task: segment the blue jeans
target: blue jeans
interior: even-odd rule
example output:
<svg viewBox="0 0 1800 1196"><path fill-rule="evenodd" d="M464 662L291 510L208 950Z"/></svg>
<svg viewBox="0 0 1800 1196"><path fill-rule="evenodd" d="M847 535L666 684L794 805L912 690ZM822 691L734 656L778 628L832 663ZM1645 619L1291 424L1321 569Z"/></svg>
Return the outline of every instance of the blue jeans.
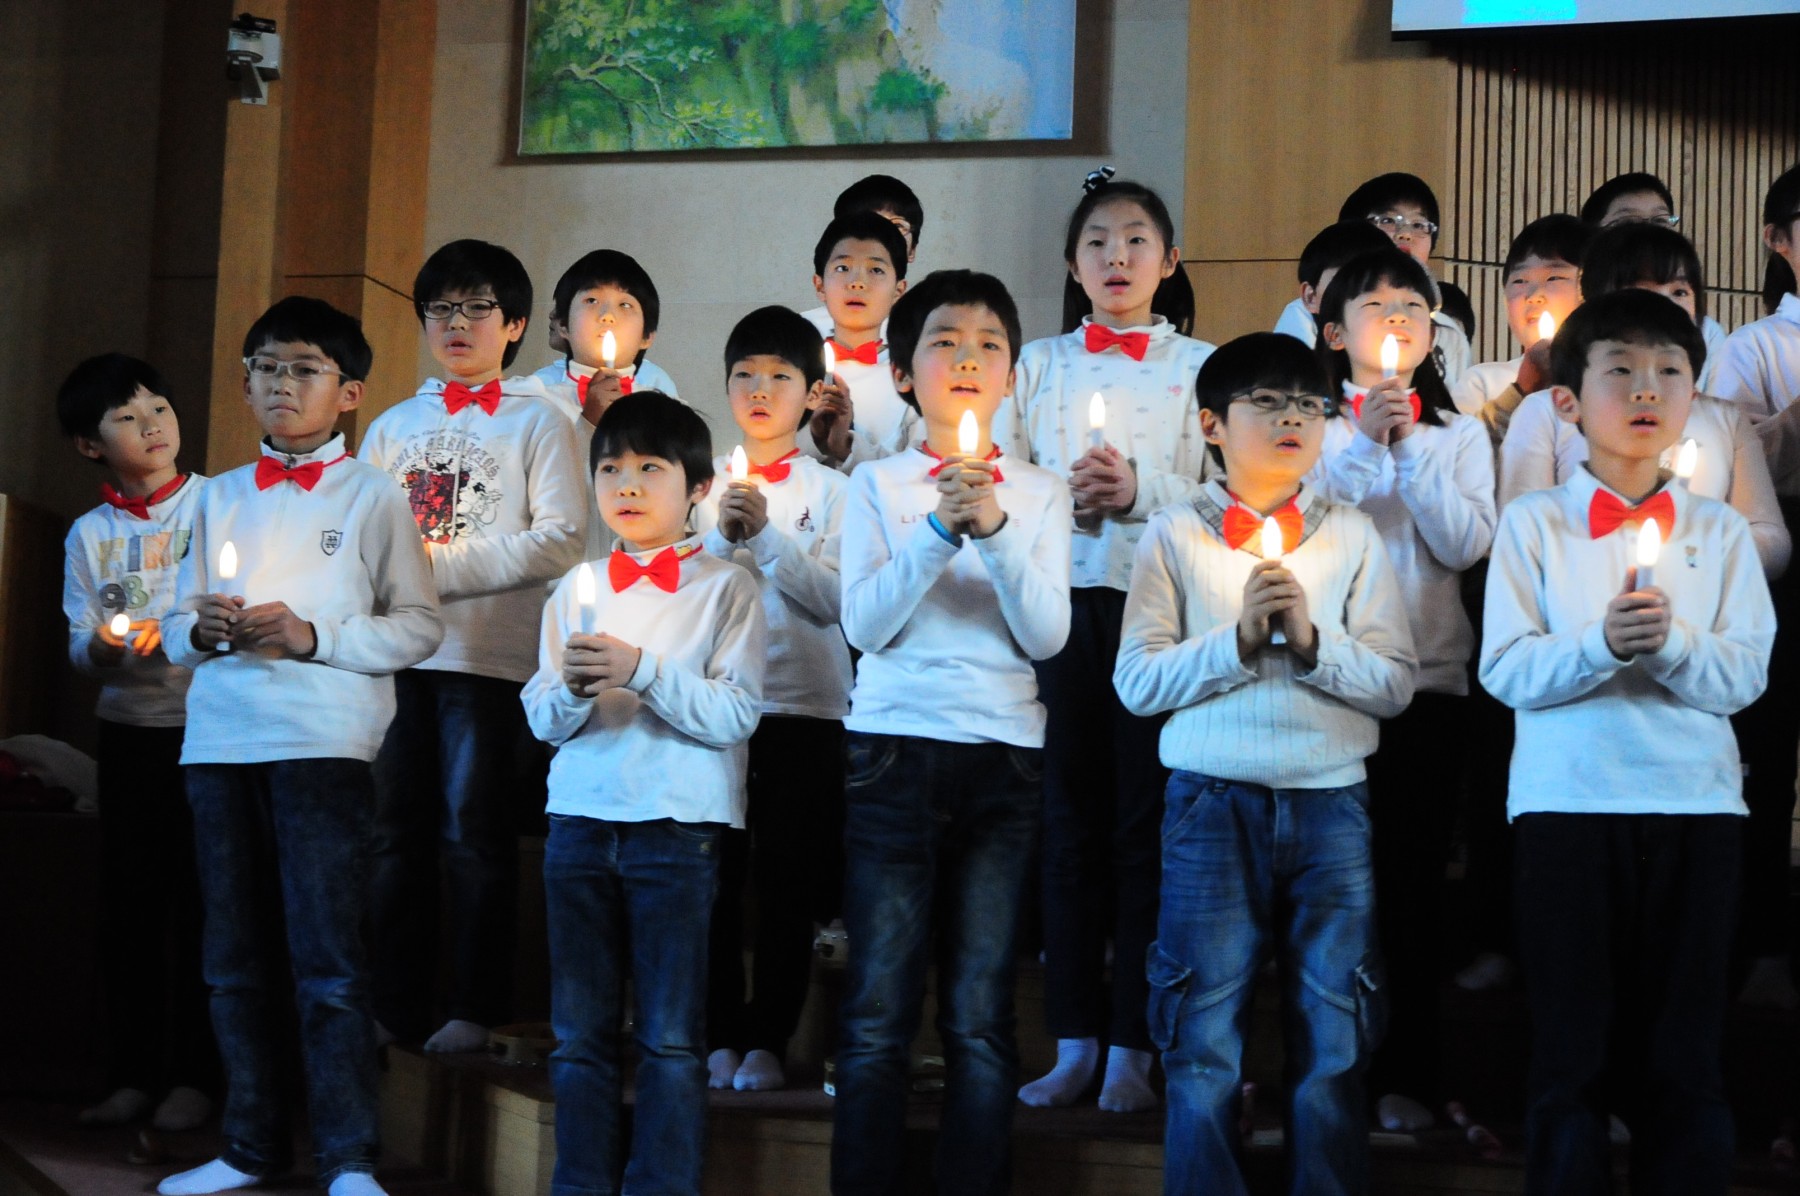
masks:
<svg viewBox="0 0 1800 1196"><path fill-rule="evenodd" d="M363 941L369 834L374 792L369 764L351 759L300 759L248 765L191 765L185 770L205 916L203 960L213 1024L226 1076L222 1157L230 1166L259 1178L277 1174L291 1165L291 1133L281 1094L278 1036L289 984L276 943L284 921L306 1076L307 1102L319 1184L326 1187L339 1173L373 1171L378 1151L376 1058Z"/></svg>
<svg viewBox="0 0 1800 1196"><path fill-rule="evenodd" d="M544 866L552 982L552 1024L559 1043L549 1062L556 1100L556 1158L551 1196L611 1196L622 1191L649 1196L699 1196L706 1132L705 1016L708 930L717 881L720 823L616 822L552 814ZM628 969L632 978L639 1065L629 1160L621 1157L623 983Z"/></svg>
<svg viewBox="0 0 1800 1196"><path fill-rule="evenodd" d="M996 743L962 744L927 739L853 733L847 736L845 920L850 946L836 1065L836 1099L832 1151L832 1191L840 1196L901 1191L910 1046L919 1026L936 907L939 1031L947 1070L936 1163L937 1191L945 1196L1006 1192L1010 1173L1010 1129L1019 1078L1013 999L1019 915L1041 809L1042 751Z"/></svg>
<svg viewBox="0 0 1800 1196"><path fill-rule="evenodd" d="M1242 1061L1257 971L1271 951L1280 964L1286 1061L1288 1190L1313 1196L1367 1192L1367 1127L1364 1080L1367 1059L1381 1032L1383 994L1376 946L1367 785L1336 789L1281 790L1178 771L1169 780L1163 826L1163 865L1158 940L1149 953L1150 1035L1162 1052L1167 1081L1164 1189L1169 1196L1243 1196L1248 1191L1237 1158Z"/></svg>

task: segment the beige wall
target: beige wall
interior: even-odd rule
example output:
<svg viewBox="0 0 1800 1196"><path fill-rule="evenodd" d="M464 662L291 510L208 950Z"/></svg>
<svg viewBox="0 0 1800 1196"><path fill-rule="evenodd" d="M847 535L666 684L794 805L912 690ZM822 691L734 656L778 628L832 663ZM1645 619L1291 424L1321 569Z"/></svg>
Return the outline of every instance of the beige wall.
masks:
<svg viewBox="0 0 1800 1196"><path fill-rule="evenodd" d="M1187 13L1186 0L1083 0L1078 45L1078 106L1076 146L881 149L877 157L812 152L664 155L639 160L511 159L514 140L515 7L486 0L440 0L426 245L470 235L505 243L523 259L538 291L537 311L517 368L531 369L553 358L544 343L543 317L560 271L591 247L616 247L635 254L657 282L664 310L653 358L671 372L687 399L715 415L715 431L726 432L719 354L732 322L756 306L775 301L811 307L811 251L840 188L868 172L895 173L917 191L928 215L914 275L939 267L968 266L996 273L1014 290L1028 338L1052 334L1060 317L1063 228L1086 171L1106 161L1157 189L1178 215L1184 203ZM420 369L429 373L433 362L421 352Z"/></svg>

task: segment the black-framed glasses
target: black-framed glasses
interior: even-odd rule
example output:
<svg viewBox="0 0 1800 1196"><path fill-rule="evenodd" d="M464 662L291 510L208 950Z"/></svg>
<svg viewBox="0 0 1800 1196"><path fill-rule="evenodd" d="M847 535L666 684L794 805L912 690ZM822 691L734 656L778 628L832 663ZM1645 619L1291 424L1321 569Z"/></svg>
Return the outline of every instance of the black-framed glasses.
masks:
<svg viewBox="0 0 1800 1196"><path fill-rule="evenodd" d="M306 384L324 376L341 376L341 371L329 368L312 361L284 361L273 357L259 355L244 358L243 362L248 375L253 378L273 382L286 372L298 384Z"/></svg>
<svg viewBox="0 0 1800 1196"><path fill-rule="evenodd" d="M1402 233L1415 236L1435 237L1439 229L1439 225L1429 220L1409 218L1391 214L1372 214L1366 219L1388 235L1394 236Z"/></svg>
<svg viewBox="0 0 1800 1196"><path fill-rule="evenodd" d="M486 320L500 308L500 302L491 298L472 298L459 301L435 300L421 304L421 309L426 319L439 322L448 321L459 312L471 321Z"/></svg>
<svg viewBox="0 0 1800 1196"><path fill-rule="evenodd" d="M1267 389L1259 389L1235 394L1230 397L1229 402L1247 402L1260 411L1279 416L1291 406L1305 418L1322 418L1337 415L1338 403L1327 396L1311 394L1293 394Z"/></svg>

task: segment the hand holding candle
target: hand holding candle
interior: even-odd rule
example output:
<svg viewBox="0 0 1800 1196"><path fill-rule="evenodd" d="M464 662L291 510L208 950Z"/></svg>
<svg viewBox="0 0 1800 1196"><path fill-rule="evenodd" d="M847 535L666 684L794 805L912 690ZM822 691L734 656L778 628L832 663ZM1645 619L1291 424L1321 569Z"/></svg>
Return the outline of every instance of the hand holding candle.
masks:
<svg viewBox="0 0 1800 1196"><path fill-rule="evenodd" d="M1380 345L1379 358L1383 380L1397 378L1399 358L1399 344L1393 332L1385 335Z"/></svg>

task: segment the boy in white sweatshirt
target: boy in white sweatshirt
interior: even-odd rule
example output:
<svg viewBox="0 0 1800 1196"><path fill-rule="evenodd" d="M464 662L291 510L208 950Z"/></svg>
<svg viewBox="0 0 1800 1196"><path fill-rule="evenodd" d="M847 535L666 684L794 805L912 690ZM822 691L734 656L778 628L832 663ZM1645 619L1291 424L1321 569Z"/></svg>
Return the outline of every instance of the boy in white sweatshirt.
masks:
<svg viewBox="0 0 1800 1196"><path fill-rule="evenodd" d="M381 472L349 458L335 421L359 404L372 354L357 322L320 300L291 296L262 315L245 336L246 398L265 435L260 460L212 479L203 492L178 583L183 605L162 622L169 660L192 669L183 752L206 915L204 964L227 1087L220 1158L162 1181L159 1193L190 1196L252 1186L287 1169L292 1143L279 1079L276 1004L298 1004L312 1141L319 1180L335 1196L377 1196L381 1191L372 1176L378 1145L375 1045L362 936L374 795L371 766L395 708L392 675L430 656L443 638L436 593L406 502ZM294 994L271 987L284 920Z"/></svg>
<svg viewBox="0 0 1800 1196"><path fill-rule="evenodd" d="M500 246L466 239L445 245L428 258L414 283L414 303L429 349L446 373L372 421L359 452L362 460L386 471L408 498L443 602L444 641L433 657L396 678L397 713L376 765L378 802L373 852L372 931L376 1015L383 1032L439 1052L484 1048L487 1028L508 1017L518 879L514 811L532 780L520 763L529 740L518 700L534 668L533 632L541 613L545 588L581 558L591 497L583 480L575 429L534 377L501 378L514 359L531 309L531 283L518 259ZM447 877L450 978L440 1026L434 996L441 874Z"/></svg>
<svg viewBox="0 0 1800 1196"><path fill-rule="evenodd" d="M1694 365L1704 357L1701 335L1690 316L1659 295L1629 288L1590 299L1559 329L1550 353L1556 405L1587 440L1587 460L1563 485L1522 495L1502 512L1488 579L1479 680L1518 715L1507 805L1516 830L1518 939L1534 1029L1526 1130L1527 1190L1600 1193L1612 1188L1606 1093L1616 1093L1632 1135L1631 1190L1721 1196L1730 1184L1733 1128L1720 1073L1727 970L1739 881L1744 782L1729 716L1758 697L1766 681L1775 618L1750 527L1734 509L1673 484L1658 460L1680 437L1694 394ZM1659 530L1653 580L1636 564L1650 523Z"/></svg>

